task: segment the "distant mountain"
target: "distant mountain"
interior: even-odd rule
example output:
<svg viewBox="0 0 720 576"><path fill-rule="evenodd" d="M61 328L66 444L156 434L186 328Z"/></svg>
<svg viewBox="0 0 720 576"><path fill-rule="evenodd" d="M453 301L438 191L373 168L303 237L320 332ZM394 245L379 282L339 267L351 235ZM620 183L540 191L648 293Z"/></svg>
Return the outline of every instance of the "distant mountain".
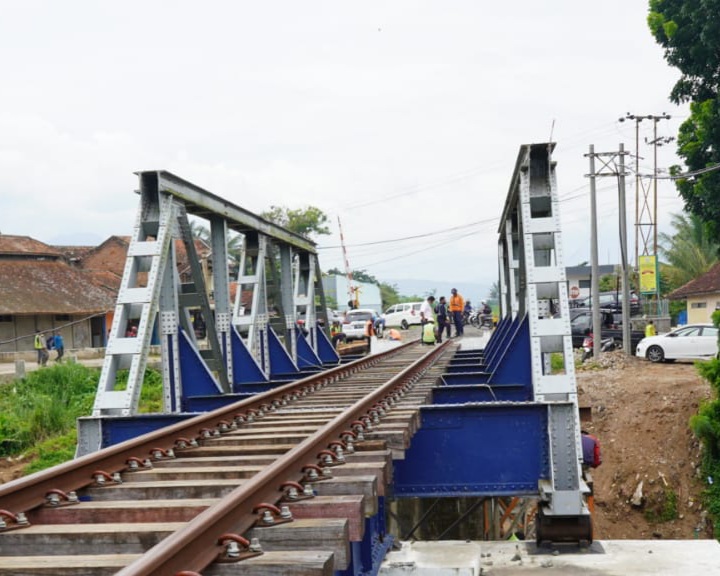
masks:
<svg viewBox="0 0 720 576"><path fill-rule="evenodd" d="M431 280L403 279L383 279L383 282L396 285L400 294L404 296L408 296L415 295L425 297L434 291L436 297L443 295L449 297L451 288L457 288L458 292L467 300L477 303L489 297L491 285L489 284L458 282Z"/></svg>

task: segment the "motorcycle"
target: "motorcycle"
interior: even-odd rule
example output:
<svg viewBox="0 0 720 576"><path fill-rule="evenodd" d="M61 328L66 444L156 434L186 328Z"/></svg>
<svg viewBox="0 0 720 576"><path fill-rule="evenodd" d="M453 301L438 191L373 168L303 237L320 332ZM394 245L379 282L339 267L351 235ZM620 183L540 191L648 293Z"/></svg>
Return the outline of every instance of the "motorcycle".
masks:
<svg viewBox="0 0 720 576"><path fill-rule="evenodd" d="M583 343L582 363L593 356L594 342L594 338L592 333L584 338ZM615 339L611 337L601 339L601 352L606 352L614 350L616 347Z"/></svg>

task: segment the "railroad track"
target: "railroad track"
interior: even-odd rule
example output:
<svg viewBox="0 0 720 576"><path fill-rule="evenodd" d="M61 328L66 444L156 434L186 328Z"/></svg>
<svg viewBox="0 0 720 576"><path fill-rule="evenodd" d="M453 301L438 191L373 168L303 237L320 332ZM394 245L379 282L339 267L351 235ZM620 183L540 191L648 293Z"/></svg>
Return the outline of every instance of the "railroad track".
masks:
<svg viewBox="0 0 720 576"><path fill-rule="evenodd" d="M452 355L453 342L430 348L414 342L304 379L13 482L0 487L0 574L96 575L100 574L181 576L238 574L293 575L359 574L372 572L391 540L384 535L384 497L392 476L392 460L405 450L419 424L419 406L428 402L431 389Z"/></svg>

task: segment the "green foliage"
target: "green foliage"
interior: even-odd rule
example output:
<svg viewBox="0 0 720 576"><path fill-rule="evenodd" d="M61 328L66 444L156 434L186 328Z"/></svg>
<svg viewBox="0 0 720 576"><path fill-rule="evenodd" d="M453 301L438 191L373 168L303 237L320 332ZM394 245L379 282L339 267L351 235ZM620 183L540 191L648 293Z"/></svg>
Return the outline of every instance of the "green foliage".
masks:
<svg viewBox="0 0 720 576"><path fill-rule="evenodd" d="M30 472L45 468L74 457L76 438L76 418L91 414L99 376L99 369L86 367L81 364L69 362L30 372L25 378L0 386L0 456L13 456L25 453L39 460L29 468ZM162 405L162 378L159 372L147 369L140 400L140 412L160 412ZM126 384L128 371L121 371L117 388L122 389Z"/></svg>
<svg viewBox="0 0 720 576"><path fill-rule="evenodd" d="M674 102L701 101L715 95L720 87L720 36L717 23L717 16L720 12L720 0L704 0L700 2L689 2L685 0L650 0L649 4L650 12L647 20L649 28L656 40L665 50L664 55L667 62L680 70L681 76L673 88L671 97Z"/></svg>
<svg viewBox="0 0 720 576"><path fill-rule="evenodd" d="M711 239L708 233L708 228L701 218L693 214L680 213L671 215L671 224L674 230L673 234L663 233L659 234L660 253L670 266L661 266L661 276L663 281L667 283L667 289L671 291L704 274L718 261L718 252L720 245Z"/></svg>
<svg viewBox="0 0 720 576"><path fill-rule="evenodd" d="M65 433L74 428L76 416L90 414L97 384L98 371L74 363L67 363L31 372L23 379L0 387L0 456L19 454L25 450L51 437Z"/></svg>
<svg viewBox="0 0 720 576"><path fill-rule="evenodd" d="M23 469L24 474L30 474L38 471L43 470L73 459L75 454L77 441L77 434L76 429L74 429L63 435L51 438L38 444L30 451L28 455L33 461Z"/></svg>
<svg viewBox="0 0 720 576"><path fill-rule="evenodd" d="M158 371L148 369L145 374L139 402L138 411L141 413L156 413L162 411L163 395L162 380L162 376ZM118 370L114 390L126 390L129 371L125 370Z"/></svg>
<svg viewBox="0 0 720 576"><path fill-rule="evenodd" d="M717 16L720 12L720 0L704 0L700 2L688 2L684 0L650 0L649 7L648 25L657 42L665 49L664 55L667 62L682 72L670 95L672 102L690 102L690 117L681 125L678 137L678 153L690 171L698 171L714 165L720 162L720 46L720 32ZM706 224L711 238L717 243L720 238L720 172L711 171L692 178L677 181L678 190L686 203L686 209L700 217ZM682 172L679 167L673 167L676 173Z"/></svg>
<svg viewBox="0 0 720 576"><path fill-rule="evenodd" d="M612 292L621 290L621 286L620 277L616 274L608 274L600 277L598 284L600 292Z"/></svg>
<svg viewBox="0 0 720 576"><path fill-rule="evenodd" d="M261 213L261 217L274 223L284 227L298 234L308 237L312 235L329 235L330 231L327 225L328 219L327 215L320 209L314 206L309 206L299 209L293 209L272 205L269 210Z"/></svg>
<svg viewBox="0 0 720 576"><path fill-rule="evenodd" d="M565 370L564 355L561 353L551 353L551 374L564 374Z"/></svg>
<svg viewBox="0 0 720 576"><path fill-rule="evenodd" d="M390 306L399 302L400 298L398 291L397 286L398 285L381 282L379 285L383 310Z"/></svg>
<svg viewBox="0 0 720 576"><path fill-rule="evenodd" d="M715 398L701 404L697 414L690 418L690 427L696 437L702 441L703 456L702 467L702 472L705 477L714 479L714 482L709 482L704 493L705 504L714 521L715 529L715 536L720 540L720 482L716 481L720 479L720 360L716 358L706 362L697 362L696 366L700 375L709 382L713 390ZM716 310L712 315L712 321L715 326L720 326L720 311Z"/></svg>
<svg viewBox="0 0 720 576"><path fill-rule="evenodd" d="M678 497L676 492L668 486L653 502L648 504L645 510L645 516L648 521L654 523L662 523L671 521L678 518Z"/></svg>

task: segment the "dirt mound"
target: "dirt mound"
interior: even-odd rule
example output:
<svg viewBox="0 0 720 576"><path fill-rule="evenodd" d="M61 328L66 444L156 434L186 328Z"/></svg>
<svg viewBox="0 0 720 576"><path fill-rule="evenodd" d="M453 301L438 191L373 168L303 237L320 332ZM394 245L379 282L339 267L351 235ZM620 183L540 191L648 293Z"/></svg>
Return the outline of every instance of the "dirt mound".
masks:
<svg viewBox="0 0 720 576"><path fill-rule="evenodd" d="M712 531L701 503L700 496L706 479L700 477L700 445L688 427L689 418L697 412L700 402L711 397L711 389L708 383L701 379L692 363L654 364L642 359L625 357L621 352L604 353L599 363L590 362L576 372L580 405L592 407L592 421L582 426L600 439L603 451L603 464L593 472L596 511L594 517L595 537L599 539L637 539L658 538L673 539L712 538Z"/></svg>

